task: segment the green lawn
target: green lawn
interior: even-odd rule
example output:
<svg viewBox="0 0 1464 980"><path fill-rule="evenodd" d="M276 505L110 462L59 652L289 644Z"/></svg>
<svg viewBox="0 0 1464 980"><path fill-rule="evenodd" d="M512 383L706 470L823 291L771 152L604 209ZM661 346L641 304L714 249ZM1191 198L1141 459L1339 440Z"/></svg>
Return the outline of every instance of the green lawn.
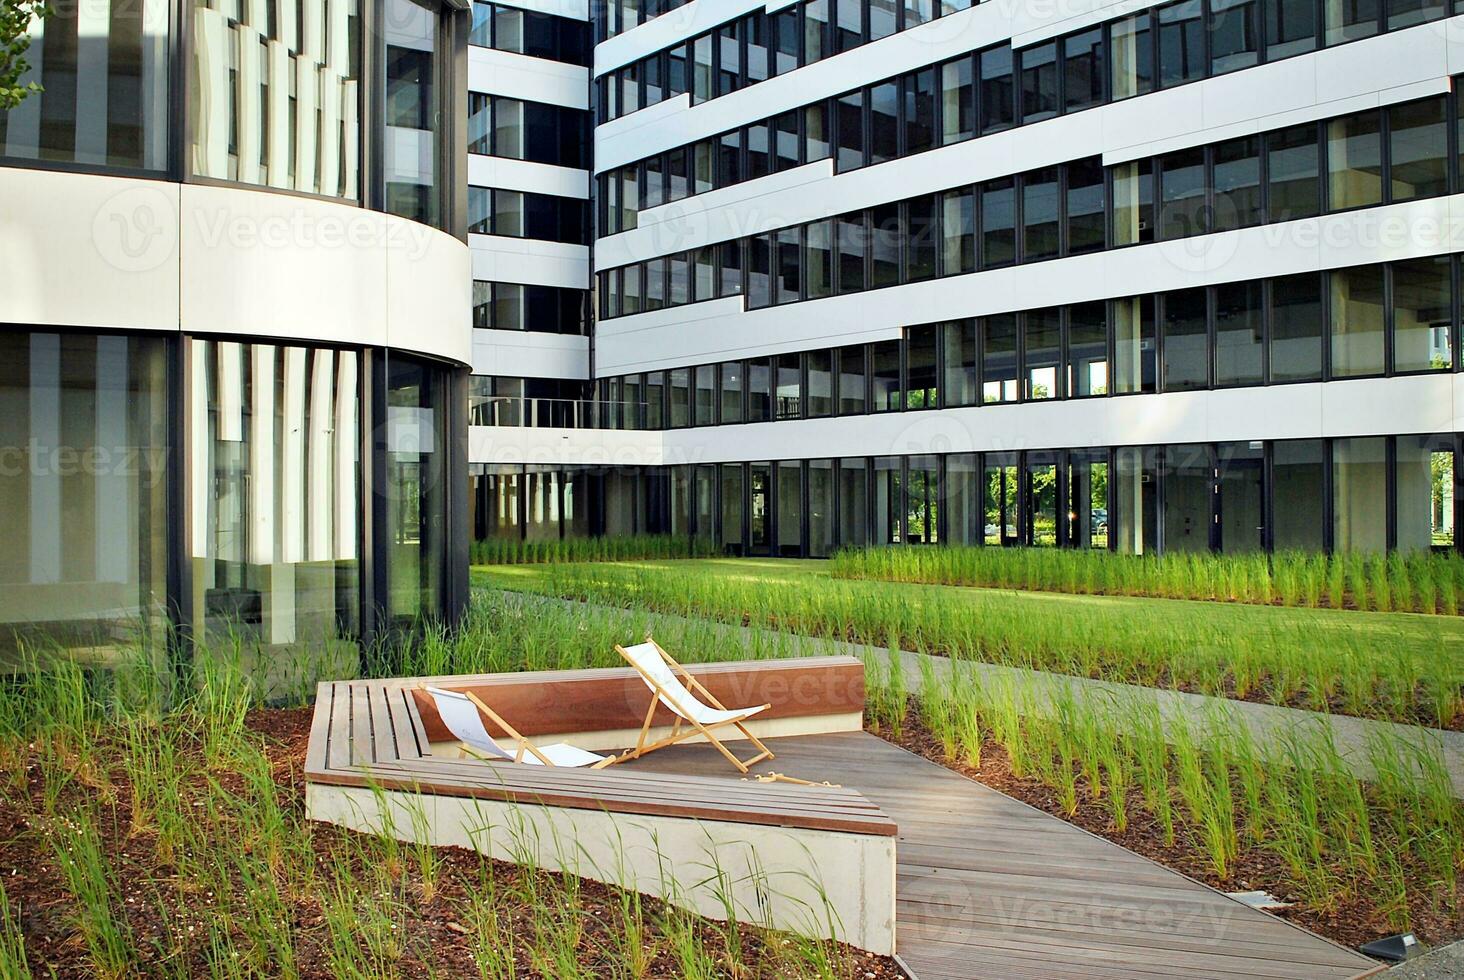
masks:
<svg viewBox="0 0 1464 980"><path fill-rule="evenodd" d="M779 630L1024 666L1071 674L1429 724L1456 725L1464 692L1464 620L1448 617L1130 597L1089 596L839 579L832 578L825 562L766 559L701 559L688 560L476 567L474 585L563 596L628 607L764 626Z"/></svg>

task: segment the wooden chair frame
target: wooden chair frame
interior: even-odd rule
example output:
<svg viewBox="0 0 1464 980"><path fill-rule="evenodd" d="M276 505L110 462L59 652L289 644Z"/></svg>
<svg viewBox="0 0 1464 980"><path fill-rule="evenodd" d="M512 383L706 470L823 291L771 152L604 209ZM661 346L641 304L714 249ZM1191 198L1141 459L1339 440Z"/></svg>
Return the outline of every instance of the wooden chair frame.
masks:
<svg viewBox="0 0 1464 980"><path fill-rule="evenodd" d="M751 766L776 756L743 724L749 717L770 707L770 703L744 710L743 714L709 726L690 718L691 712L657 682L638 667L623 647L618 644L614 648L637 672L654 691L635 747L606 761L606 765L638 758L650 752L699 736L705 737L722 755L744 774L748 773ZM645 641L650 643L668 666L681 677L688 690L711 706L722 711L729 710L649 635ZM731 725L758 748L759 754L745 761L739 760L712 731ZM670 735L647 745L653 716L662 698L672 706L676 715ZM691 727L683 731L683 722Z"/></svg>
<svg viewBox="0 0 1464 980"><path fill-rule="evenodd" d="M496 724L512 739L518 744L513 761L520 764L526 751L540 761L545 767L559 768L529 740L471 691L457 691L464 696L484 715ZM460 758L470 756L486 762L501 762L498 758L488 756L460 742ZM586 768L601 769L616 761L613 756ZM428 685L421 683L416 687L426 693Z"/></svg>

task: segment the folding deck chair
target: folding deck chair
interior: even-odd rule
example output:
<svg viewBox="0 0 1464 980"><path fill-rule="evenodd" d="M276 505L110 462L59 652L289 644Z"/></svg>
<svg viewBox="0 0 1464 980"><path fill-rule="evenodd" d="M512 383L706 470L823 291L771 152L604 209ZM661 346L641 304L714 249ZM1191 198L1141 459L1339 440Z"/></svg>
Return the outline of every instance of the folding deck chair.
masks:
<svg viewBox="0 0 1464 980"><path fill-rule="evenodd" d="M461 744L463 753L488 762L509 762L552 767L575 768L585 767L600 768L610 764L614 759L595 754L565 743L558 743L541 747L535 745L471 692L454 692L422 684L418 686L431 697L444 725ZM490 718L511 738L518 742L516 752L510 753L498 744L483 724L483 716Z"/></svg>
<svg viewBox="0 0 1464 980"><path fill-rule="evenodd" d="M636 747L610 760L614 762L625 761L700 735L704 737L741 772L747 773L752 765L775 756L743 723L772 705L767 704L741 709L728 709L649 636L645 642L628 648L617 645L615 650L635 668L653 693ZM713 731L728 726L734 727L758 748L759 754L744 763L731 753ZM675 720L671 734L651 744L647 744L649 730L658 701L674 712Z"/></svg>

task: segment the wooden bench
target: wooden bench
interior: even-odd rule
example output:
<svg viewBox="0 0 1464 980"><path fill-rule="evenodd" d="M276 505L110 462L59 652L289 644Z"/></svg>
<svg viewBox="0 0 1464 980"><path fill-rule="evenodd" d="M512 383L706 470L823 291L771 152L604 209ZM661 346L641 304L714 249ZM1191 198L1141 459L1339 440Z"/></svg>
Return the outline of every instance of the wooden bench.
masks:
<svg viewBox="0 0 1464 980"><path fill-rule="evenodd" d="M472 690L531 738L562 737L586 749L614 749L628 744L622 733L639 731L651 693L630 669L617 669L331 682L319 684L306 760L307 815L341 825L414 839L425 830L433 843L468 846L509 861L530 853L534 863L659 895L707 915L725 914L716 888L697 888L714 862L729 873L724 884L749 920L808 933L828 920L821 903L830 903L841 923L837 938L875 952L893 952L895 823L855 789L736 780L730 766L704 776L638 772L634 762L600 771L489 763L462 757L418 685L423 681L454 690ZM863 716L863 665L852 657L689 665L697 678L727 704L772 703L758 737L851 730ZM687 880L668 883L662 871L682 868Z"/></svg>

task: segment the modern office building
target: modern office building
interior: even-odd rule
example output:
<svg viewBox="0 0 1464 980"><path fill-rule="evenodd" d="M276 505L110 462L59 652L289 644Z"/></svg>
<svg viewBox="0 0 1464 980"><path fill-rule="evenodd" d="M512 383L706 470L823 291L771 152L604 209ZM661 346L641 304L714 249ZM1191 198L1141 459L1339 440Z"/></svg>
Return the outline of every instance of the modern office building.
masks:
<svg viewBox="0 0 1464 980"><path fill-rule="evenodd" d="M421 618L451 619L466 599L466 389L470 358L464 85L471 14L427 0L139 0L63 5L35 25L26 78L44 87L0 118L0 511L7 540L0 550L0 652L12 657L18 644L69 647L101 657L119 645L170 635L244 643L276 655L374 636Z"/></svg>
<svg viewBox="0 0 1464 980"><path fill-rule="evenodd" d="M712 537L732 554L823 555L839 545L888 542L1103 547L1134 553L1259 549L1406 550L1454 547L1461 423L1459 250L1464 250L1464 133L1455 76L1464 72L1464 21L1446 0L1202 0L1009 4L960 0L617 0L585 12L596 30L591 75L594 314L588 342L566 343L560 319L528 312L508 326L558 334L535 342L476 341L475 372L494 375L474 416L475 534L534 537L663 530Z"/></svg>

